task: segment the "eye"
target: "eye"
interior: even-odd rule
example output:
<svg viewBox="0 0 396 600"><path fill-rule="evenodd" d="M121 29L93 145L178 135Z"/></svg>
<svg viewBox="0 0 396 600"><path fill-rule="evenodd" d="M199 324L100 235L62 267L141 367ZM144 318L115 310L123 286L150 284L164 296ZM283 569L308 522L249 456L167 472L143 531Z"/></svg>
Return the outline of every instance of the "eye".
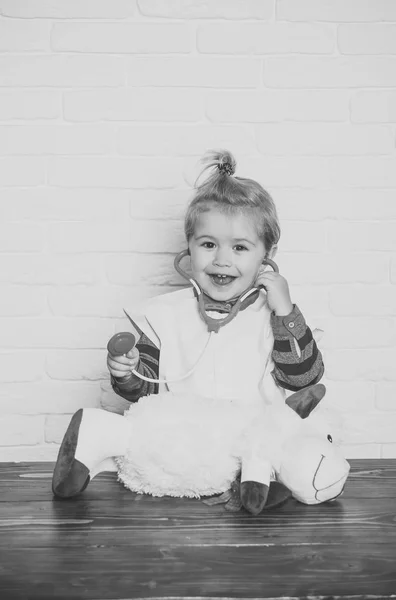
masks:
<svg viewBox="0 0 396 600"><path fill-rule="evenodd" d="M204 248L210 249L213 249L215 245L213 242L207 241L205 242L203 242L202 245Z"/></svg>
<svg viewBox="0 0 396 600"><path fill-rule="evenodd" d="M332 436L329 434L327 436L328 441L331 443L333 442Z"/></svg>
<svg viewBox="0 0 396 600"><path fill-rule="evenodd" d="M247 250L246 246L240 245L239 244L234 247L236 251L245 251Z"/></svg>

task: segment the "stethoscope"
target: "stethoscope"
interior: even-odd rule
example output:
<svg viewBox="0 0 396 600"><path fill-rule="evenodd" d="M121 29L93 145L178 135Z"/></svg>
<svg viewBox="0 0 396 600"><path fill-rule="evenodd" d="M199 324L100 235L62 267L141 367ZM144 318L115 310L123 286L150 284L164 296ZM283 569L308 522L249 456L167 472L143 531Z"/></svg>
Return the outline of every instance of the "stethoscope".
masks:
<svg viewBox="0 0 396 600"><path fill-rule="evenodd" d="M250 296L256 293L261 289L265 289L263 285L255 286L245 291L237 300L226 317L218 319L214 319L208 315L205 309L204 295L202 290L196 280L191 277L181 268L180 264L183 259L189 255L189 250L187 249L179 253L174 260L174 268L181 276L191 283L195 291L197 297L199 314L207 326L209 335L204 347L201 353L192 368L181 376L170 379L157 379L149 378L141 374L134 369L131 372L137 377L145 381L153 383L170 383L184 380L194 372L206 351L213 334L218 333L219 329L227 324L235 318L240 311L242 303ZM136 340L134 335L129 332L122 332L114 335L109 341L107 345L108 352L114 356L121 355L125 355L135 346ZM277 264L271 259L265 258L261 263L270 266L274 272L280 272ZM125 310L124 312L131 323L135 328L133 320Z"/></svg>

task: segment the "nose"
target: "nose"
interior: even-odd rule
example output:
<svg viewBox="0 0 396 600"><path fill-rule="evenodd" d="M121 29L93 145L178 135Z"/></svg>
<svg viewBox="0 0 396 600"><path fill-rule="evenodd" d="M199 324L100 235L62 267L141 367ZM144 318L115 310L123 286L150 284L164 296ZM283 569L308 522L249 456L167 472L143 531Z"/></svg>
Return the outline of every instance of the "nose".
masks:
<svg viewBox="0 0 396 600"><path fill-rule="evenodd" d="M217 248L216 251L213 261L213 265L223 267L228 267L232 265L230 254L227 249L223 248Z"/></svg>

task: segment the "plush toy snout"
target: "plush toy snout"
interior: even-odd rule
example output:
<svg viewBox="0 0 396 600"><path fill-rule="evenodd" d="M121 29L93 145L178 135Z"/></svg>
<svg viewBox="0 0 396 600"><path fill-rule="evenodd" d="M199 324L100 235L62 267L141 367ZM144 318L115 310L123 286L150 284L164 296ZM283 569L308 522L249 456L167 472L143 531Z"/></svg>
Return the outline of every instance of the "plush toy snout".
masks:
<svg viewBox="0 0 396 600"><path fill-rule="evenodd" d="M333 500L342 493L351 467L339 450L326 439L320 439L314 436L295 436L287 442L283 459L278 475L278 479L291 490L295 499L306 504L315 504Z"/></svg>

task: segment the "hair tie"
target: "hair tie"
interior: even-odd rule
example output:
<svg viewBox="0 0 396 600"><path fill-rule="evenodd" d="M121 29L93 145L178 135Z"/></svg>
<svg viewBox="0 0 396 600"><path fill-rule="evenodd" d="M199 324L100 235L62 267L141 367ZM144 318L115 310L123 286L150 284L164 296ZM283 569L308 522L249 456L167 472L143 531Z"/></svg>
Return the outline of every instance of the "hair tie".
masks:
<svg viewBox="0 0 396 600"><path fill-rule="evenodd" d="M219 171L228 175L228 176L232 176L234 172L234 170L232 166L229 162L225 162L217 165Z"/></svg>

